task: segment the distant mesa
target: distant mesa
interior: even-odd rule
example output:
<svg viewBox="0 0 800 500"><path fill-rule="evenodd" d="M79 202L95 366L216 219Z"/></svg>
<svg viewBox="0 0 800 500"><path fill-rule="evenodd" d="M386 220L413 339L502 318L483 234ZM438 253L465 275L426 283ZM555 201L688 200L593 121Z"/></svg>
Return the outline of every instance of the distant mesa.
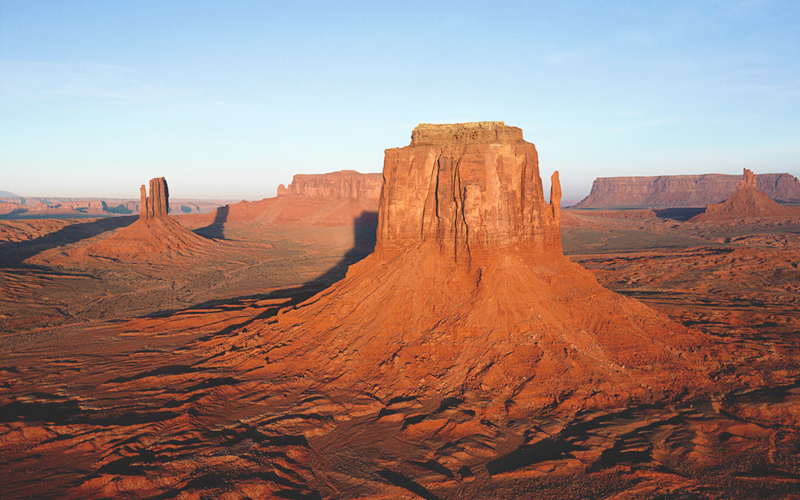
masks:
<svg viewBox="0 0 800 500"><path fill-rule="evenodd" d="M10 196L0 196L0 217L7 218L45 218L102 217L126 215L131 215L146 209L144 199L96 198L44 197L23 197L4 192ZM172 205L167 207L168 213L171 208L176 214L201 214L208 213L225 204L226 200L174 199Z"/></svg>
<svg viewBox="0 0 800 500"><path fill-rule="evenodd" d="M261 367L270 376L307 378L332 388L365 393L381 399L403 395L435 394L494 401L491 411L525 413L565 399L582 406L603 406L636 397L640 401L708 384L701 357L710 352L710 341L702 333L684 328L635 300L610 292L599 285L591 273L565 258L560 248L560 185L557 173L553 177L550 200L545 199L535 146L523 140L521 130L496 121L465 124L421 125L413 131L411 145L385 151L376 252L350 267L345 278L325 291L261 326L251 325L236 341L248 344L248 349L232 349L214 361L231 366Z"/></svg>
<svg viewBox="0 0 800 500"><path fill-rule="evenodd" d="M743 177L737 185L737 191L729 198L720 204L709 204L704 212L692 218L689 222L699 222L724 220L759 217L782 216L800 213L797 209L783 206L774 201L758 188L756 177L751 170L744 168Z"/></svg>
<svg viewBox="0 0 800 500"><path fill-rule="evenodd" d="M713 174L687 175L642 177L615 177L595 179L590 195L570 208L592 209L647 208L674 207L703 207L709 204L722 202L731 196L736 190L741 177L732 175ZM786 172L781 174L762 174L755 176L756 187L770 198L783 203L800 203L800 180Z"/></svg>
<svg viewBox="0 0 800 500"><path fill-rule="evenodd" d="M279 225L302 224L321 226L334 226L351 225L356 220L377 212L382 182L382 174L370 173L365 174L350 170L322 174L302 174L294 175L292 183L287 186L279 185L276 198L269 198L254 202L245 201L218 208L213 219L224 223L256 220L265 224Z"/></svg>
<svg viewBox="0 0 800 500"><path fill-rule="evenodd" d="M277 196L290 196L312 198L319 198L329 200L378 200L382 183L382 174L364 174L351 170L342 171L322 174L299 174L294 176L292 183L285 187L282 183L278 188Z"/></svg>

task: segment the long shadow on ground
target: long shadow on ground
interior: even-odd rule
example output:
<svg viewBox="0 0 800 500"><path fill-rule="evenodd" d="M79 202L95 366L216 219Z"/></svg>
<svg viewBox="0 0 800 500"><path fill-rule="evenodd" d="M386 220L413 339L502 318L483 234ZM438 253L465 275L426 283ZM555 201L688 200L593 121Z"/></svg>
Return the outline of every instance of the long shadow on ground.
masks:
<svg viewBox="0 0 800 500"><path fill-rule="evenodd" d="M289 299L278 307L269 309L257 319L274 316L279 309L296 305L329 287L344 278L349 267L372 253L376 245L377 213L365 211L354 219L353 225L354 237L354 245L343 257L340 261L319 276L298 286L284 288L266 293L217 299L196 304L188 308L164 310L145 316L152 318L169 316L185 310L208 309L224 306L240 307L250 302L268 300ZM210 230L211 226L207 226L201 236L213 237ZM214 220L219 219L220 237L222 237L221 229L224 222L225 215Z"/></svg>
<svg viewBox="0 0 800 500"><path fill-rule="evenodd" d="M131 224L137 220L138 216L124 216L122 217L110 217L88 222L72 224L54 232L29 241L13 242L7 242L0 244L0 267L10 268L15 267L32 267L22 265L25 260L44 251L54 248L66 246Z"/></svg>

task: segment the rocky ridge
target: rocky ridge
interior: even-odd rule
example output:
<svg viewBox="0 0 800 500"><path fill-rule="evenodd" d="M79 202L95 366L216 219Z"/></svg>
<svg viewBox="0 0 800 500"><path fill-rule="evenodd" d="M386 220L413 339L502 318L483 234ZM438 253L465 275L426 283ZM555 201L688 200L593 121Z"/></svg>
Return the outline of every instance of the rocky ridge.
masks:
<svg viewBox="0 0 800 500"><path fill-rule="evenodd" d="M321 174L298 174L293 177L293 182L287 186L279 185L276 197L253 202L245 201L218 208L214 215L214 222L221 225L255 220L267 225L284 225L303 224L317 226L347 226L365 218L373 220L377 211L382 182L382 174L364 174L350 170Z"/></svg>
<svg viewBox="0 0 800 500"><path fill-rule="evenodd" d="M590 195L571 208L590 209L617 208L700 207L710 204L722 202L733 194L740 179L740 176L717 174L699 175L654 176L648 177L612 177L595 179ZM788 173L781 174L760 174L755 176L758 190L765 192L768 197L781 202L794 203L800 202L800 180Z"/></svg>

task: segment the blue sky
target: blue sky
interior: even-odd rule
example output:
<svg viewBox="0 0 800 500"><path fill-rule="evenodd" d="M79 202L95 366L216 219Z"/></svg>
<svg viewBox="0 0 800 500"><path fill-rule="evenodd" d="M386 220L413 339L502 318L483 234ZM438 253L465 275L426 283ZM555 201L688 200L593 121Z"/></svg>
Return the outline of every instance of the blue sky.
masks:
<svg viewBox="0 0 800 500"><path fill-rule="evenodd" d="M407 145L416 124L500 120L523 129L525 139L537 145L543 179L559 169L566 199L582 199L595 177L708 173L787 172L800 176L800 3L760 1L578 2L303 2L168 0L147 1L1 0L0 19L0 189L26 196L100 196L137 198L139 185L156 176L166 176L174 197L256 199L274 196L277 184L290 182L294 173L320 173L346 169L380 173L385 149Z"/></svg>

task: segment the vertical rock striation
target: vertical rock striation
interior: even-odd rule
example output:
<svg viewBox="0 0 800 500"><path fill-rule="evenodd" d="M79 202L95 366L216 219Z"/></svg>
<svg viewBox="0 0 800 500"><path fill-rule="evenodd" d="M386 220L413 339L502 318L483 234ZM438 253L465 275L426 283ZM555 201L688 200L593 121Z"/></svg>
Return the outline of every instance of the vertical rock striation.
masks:
<svg viewBox="0 0 800 500"><path fill-rule="evenodd" d="M217 362L239 366L262 366L268 376L283 377L300 368L302 378L387 400L398 395L427 395L433 397L484 398L505 412L511 399L521 413L570 397L575 405L594 406L634 398L644 401L657 394L676 393L708 383L696 353L708 349L709 339L674 323L640 303L602 288L590 272L571 262L562 254L559 229L561 192L558 174L553 175L549 203L545 201L535 146L523 140L521 130L498 121L447 125L421 125L414 130L410 146L386 151L375 253L350 267L345 278L314 297L241 336L248 349L232 349Z"/></svg>
<svg viewBox="0 0 800 500"><path fill-rule="evenodd" d="M520 128L507 126L502 122L479 122L473 123L439 125L423 124L414 129L410 146L385 150L384 185L380 201L377 250L387 255L409 247L430 242L435 243L441 251L457 259L506 250L517 249L536 253L561 251L560 224L560 187L557 173L553 177L550 204L545 201L535 145L524 141Z"/></svg>
<svg viewBox="0 0 800 500"><path fill-rule="evenodd" d="M740 191L744 189L757 189L757 182L754 173L750 170L744 167L743 172L743 178L738 184L736 189Z"/></svg>
<svg viewBox="0 0 800 500"><path fill-rule="evenodd" d="M145 185L142 185L140 189L140 197L141 201L140 210L140 219L147 220L159 217L167 217L169 210L169 192L167 183L164 177L151 179L149 183L151 195L147 196Z"/></svg>

